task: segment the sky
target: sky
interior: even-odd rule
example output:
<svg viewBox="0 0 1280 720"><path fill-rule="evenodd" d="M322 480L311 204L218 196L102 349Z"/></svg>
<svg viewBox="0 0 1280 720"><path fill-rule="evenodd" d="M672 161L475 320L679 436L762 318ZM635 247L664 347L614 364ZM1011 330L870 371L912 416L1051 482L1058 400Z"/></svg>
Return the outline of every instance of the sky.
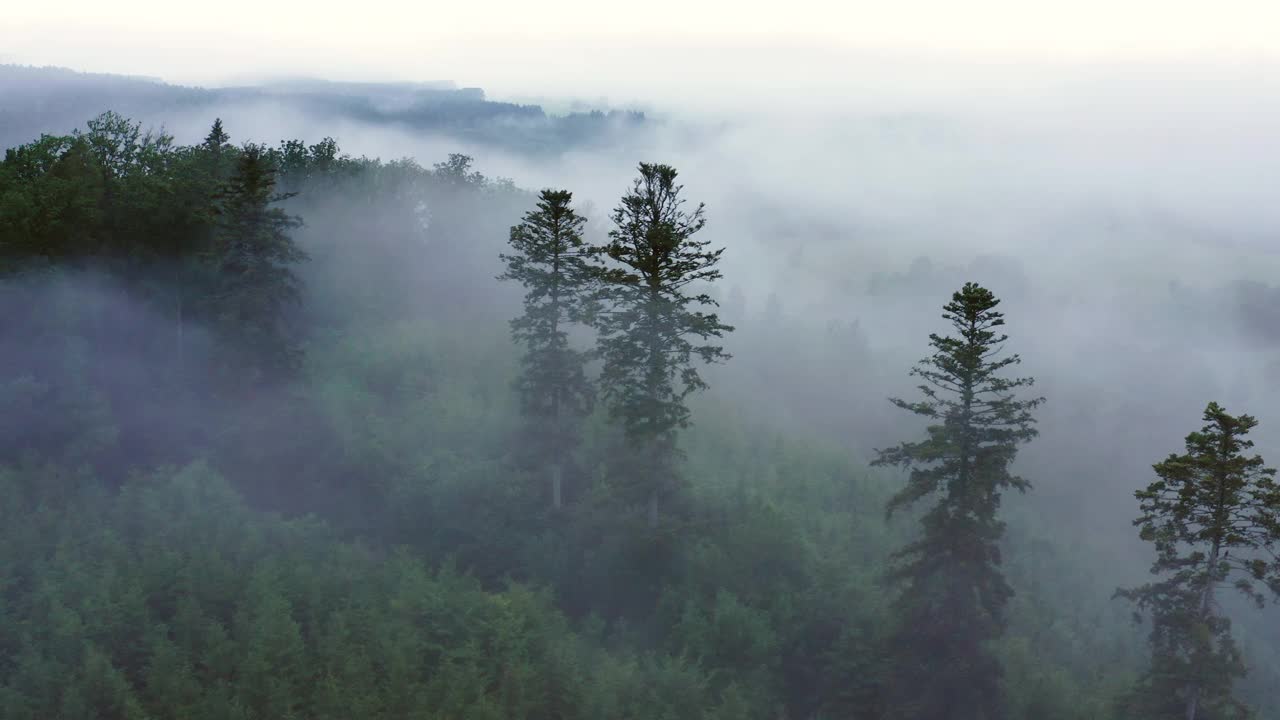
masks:
<svg viewBox="0 0 1280 720"><path fill-rule="evenodd" d="M982 67L1027 63L1204 62L1270 62L1280 57L1280 4L1272 0L970 0L833 1L829 0L648 0L640 4L580 0L435 2L380 0L332 5L299 0L228 0L214 4L176 4L168 0L63 0L43 3L15 0L0 19L0 62L65 66L80 70L141 74L189 84L222 84L277 73L369 80L452 80L503 95L573 91L637 98L682 91L686 98L715 87L773 92L788 88L808 93L859 78L864 86L888 60ZM996 84L1020 83L1016 74L1006 73Z"/></svg>

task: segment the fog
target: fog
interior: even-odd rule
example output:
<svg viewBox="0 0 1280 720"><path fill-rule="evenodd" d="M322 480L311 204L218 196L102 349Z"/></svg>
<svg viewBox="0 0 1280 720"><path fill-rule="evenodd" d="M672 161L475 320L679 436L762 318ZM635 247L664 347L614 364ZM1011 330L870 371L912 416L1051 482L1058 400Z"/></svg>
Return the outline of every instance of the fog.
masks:
<svg viewBox="0 0 1280 720"><path fill-rule="evenodd" d="M266 103L214 107L235 142L334 137L346 154L434 163L457 151L472 156L477 170L528 189L559 187L571 190L598 235L641 160L676 165L688 197L707 206L706 238L725 250L717 296L736 331L725 342L734 359L707 372L712 388L702 406L732 408L754 422L843 444L861 461L919 426L885 400L914 391L908 368L927 353L928 333L944 331L940 308L964 281L982 282L1004 300L1010 351L1023 357L1018 373L1033 376L1047 403L1039 413L1041 436L1021 451L1017 470L1034 484L1028 496L1008 501L1021 531L1072 544L1097 572L1100 592L1142 574L1151 554L1129 523L1137 511L1132 492L1152 481L1151 464L1180 449L1209 400L1258 417L1257 450L1280 463L1280 201L1280 72L1269 62L948 63L936 58L909 62L872 58L838 83L797 76L703 69L667 88L636 83L620 98L607 88L558 74L558 83L519 89L522 74L490 99L643 108L649 120L600 144L535 155L444 134L427 134ZM491 283L506 237L496 233L476 254L493 260L453 287L450 300L461 306L496 306L494 318L518 311L514 296ZM203 106L140 118L186 142L198 142L214 116ZM494 226L518 219L505 208ZM325 212L345 212L339 198Z"/></svg>
<svg viewBox="0 0 1280 720"><path fill-rule="evenodd" d="M927 333L939 329L938 308L965 279L983 282L1005 299L1010 344L1049 400L1042 414L1042 436L1024 451L1021 470L1038 486L1029 502L1115 538L1131 537L1132 490L1150 481L1149 464L1176 450L1209 399L1260 417L1259 449L1280 451L1280 416L1274 415L1275 383L1280 376L1280 321L1272 309L1275 295L1240 283L1270 283L1280 266L1280 204L1273 199L1280 162L1278 75L1246 63L1183 74L1185 66L1113 65L1051 75L1043 87L1025 79L1026 94L1005 92L1017 68L992 67L990 87L970 75L967 85L933 95L918 87L895 98L824 97L802 102L736 99L732 112L682 107L669 98L646 105L653 121L606 146L567 151L551 159L268 106L241 106L220 112L235 141L333 136L349 154L436 162L452 151L473 155L478 169L528 188L563 187L573 191L599 233L640 159L676 164L690 198L707 203L707 237L726 249L721 297L736 287L744 304L727 312L740 329L728 342L735 356L715 393L748 392L766 372L792 389L756 406L760 414L811 420L864 455L898 435L901 418L882 398L912 389L905 370L926 352ZM865 355L822 356L832 323L856 323ZM164 123L182 141L196 141L208 127L207 110L196 116L173 113ZM777 326L759 325L771 295L783 310ZM783 352L764 339L780 328L790 341ZM745 393L734 400L749 408L757 402ZM814 377L808 364L822 365L826 374Z"/></svg>
<svg viewBox="0 0 1280 720"><path fill-rule="evenodd" d="M911 62L879 59L877 80L857 68L828 94L799 77L791 93L738 95L716 86L691 103L679 88L641 101L651 121L600 144L535 156L460 139L310 113L297 107L255 101L195 110L175 108L140 119L187 142L198 142L217 113L237 142L333 136L346 154L434 163L452 151L470 154L479 170L526 188L563 187L572 190L598 234L608 229L607 214L642 159L677 165L690 198L707 203L707 238L726 248L721 298L739 292L742 305L725 311L740 329L727 342L736 356L715 393L748 392L768 372L792 390L759 403L744 393L733 400L764 415L798 419L847 442L862 456L897 436L902 419L882 398L912 390L905 370L921 357L950 291L972 278L1004 297L1011 344L1046 395L1041 437L1024 451L1022 465L1044 507L1125 538L1133 489L1149 482L1148 464L1177 449L1209 399L1260 417L1259 446L1280 450L1280 416L1273 415L1275 381L1280 378L1280 325L1269 284L1280 268L1280 203L1273 201L1280 165L1280 74L1268 63L947 64L925 57ZM856 324L854 347L862 353L827 357L831 323ZM765 338L780 329L790 341L783 352ZM782 317L762 325L769 302ZM504 238L492 237L494 264Z"/></svg>

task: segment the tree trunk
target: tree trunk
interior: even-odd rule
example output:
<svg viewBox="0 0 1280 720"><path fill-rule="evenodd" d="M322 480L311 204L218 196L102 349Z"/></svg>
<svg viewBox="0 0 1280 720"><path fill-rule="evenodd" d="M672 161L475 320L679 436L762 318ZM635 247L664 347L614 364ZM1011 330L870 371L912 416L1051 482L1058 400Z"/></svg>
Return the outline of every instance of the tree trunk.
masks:
<svg viewBox="0 0 1280 720"><path fill-rule="evenodd" d="M1198 612L1198 620L1203 623L1208 619L1224 533L1224 527L1229 524L1229 514L1226 505L1226 484L1228 479L1220 464L1214 475L1217 492L1217 499L1214 511L1214 521L1216 526L1210 555L1208 559L1205 584L1202 590ZM1196 720L1201 689L1198 683L1193 683L1189 693L1185 716L1186 720ZM1224 431L1219 451L1221 459L1228 457L1230 453L1228 434Z"/></svg>
<svg viewBox="0 0 1280 720"><path fill-rule="evenodd" d="M660 344L658 330L661 320L659 313L661 298L657 281L658 276L656 272L650 278L649 299L646 308L646 325L645 329L648 355L646 376L648 399L657 402L660 397L665 373L663 348ZM671 479L666 474L670 469L667 438L662 435L655 435L647 443L650 494L648 504L648 524L650 528L656 527L658 522L659 494Z"/></svg>
<svg viewBox="0 0 1280 720"><path fill-rule="evenodd" d="M552 506L554 510L560 510L562 506L562 466L558 461L551 465L550 470L552 501Z"/></svg>
<svg viewBox="0 0 1280 720"><path fill-rule="evenodd" d="M562 506L562 466L563 442L560 412L560 396L561 388L557 387L552 390L552 415L551 422L554 429L553 444L553 458L550 470L551 476L552 504L553 511L559 511ZM557 337L561 314L560 301L560 230L558 220L555 227L556 247L553 262L551 301L553 316L551 328L551 337ZM563 363L564 357L559 355L559 361Z"/></svg>
<svg viewBox="0 0 1280 720"><path fill-rule="evenodd" d="M1215 540L1208 562L1208 574L1205 585L1202 591L1198 612L1198 618L1202 623L1207 619L1212 600L1212 596L1215 573L1220 551L1220 543ZM1198 684L1192 684L1188 697L1185 716L1186 720L1194 720L1197 716L1199 698L1201 689Z"/></svg>

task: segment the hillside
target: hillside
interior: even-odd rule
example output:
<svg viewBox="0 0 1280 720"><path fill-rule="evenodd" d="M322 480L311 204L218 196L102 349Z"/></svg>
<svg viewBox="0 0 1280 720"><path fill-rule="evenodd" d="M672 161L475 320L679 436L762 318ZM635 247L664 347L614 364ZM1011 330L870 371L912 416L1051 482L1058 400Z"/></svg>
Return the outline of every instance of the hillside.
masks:
<svg viewBox="0 0 1280 720"><path fill-rule="evenodd" d="M0 402L0 716L7 718L404 718L882 718L897 591L884 579L887 559L917 533L918 510L886 518L885 503L903 485L904 473L865 465L867 437L832 437L840 426L897 434L861 405L870 378L907 376L847 325L816 330L798 313L725 301L725 317L736 325L735 357L707 375L712 389L689 400L692 425L680 435L679 481L658 521L649 520L620 459L634 449L602 403L583 415L580 442L564 466L564 505L557 507L528 449L516 380L523 366L508 323L521 312L521 289L496 280L512 229L539 198L515 182L493 180L459 154L428 166L345 156L331 140L236 147L220 125L196 145L148 136L120 116L103 116L80 137L53 135L7 153L0 171ZM1145 632L1111 596L1121 564L1077 529L1047 522L1041 507L1009 493L1002 567L1013 589L1007 632L993 647L1006 670L1002 689L1011 719L1120 720L1115 704L1146 665ZM1251 646L1248 699L1266 713L1277 707L1275 653ZM197 109L211 106L208 92L113 79L157 112L180 96ZM346 98L375 113L371 90L323 88L254 90L278 98L299 93L333 111ZM876 292L907 286L945 302L954 288L883 274ZM403 92L446 95L434 107L488 107L462 91L425 88ZM273 262L242 265L246 246ZM571 342L586 347L592 332L575 326ZM1046 462L1035 479L1059 480Z"/></svg>

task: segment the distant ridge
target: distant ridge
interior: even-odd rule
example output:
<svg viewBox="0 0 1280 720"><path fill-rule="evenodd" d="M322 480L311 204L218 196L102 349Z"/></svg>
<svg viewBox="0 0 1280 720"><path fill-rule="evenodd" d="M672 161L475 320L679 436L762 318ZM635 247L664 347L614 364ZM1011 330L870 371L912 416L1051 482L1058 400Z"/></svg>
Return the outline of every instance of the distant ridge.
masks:
<svg viewBox="0 0 1280 720"><path fill-rule="evenodd" d="M454 137L470 143L543 154L606 140L645 121L644 113L599 109L556 115L547 114L540 105L489 101L481 87L459 87L451 81L411 82L351 82L302 77L278 78L255 84L207 88L175 85L150 77L81 72L61 67L38 67L0 64L0 149L32 141L42 133L70 131L108 109L152 126L174 127L175 122L204 123L220 116L227 119L267 104L329 120L344 119L376 126L390 126Z"/></svg>
<svg viewBox="0 0 1280 720"><path fill-rule="evenodd" d="M249 85L285 91L324 92L334 92L356 94L372 91L393 90L405 92L436 91L450 91L458 89L456 83L451 80L407 82L336 81L306 76L277 78Z"/></svg>

